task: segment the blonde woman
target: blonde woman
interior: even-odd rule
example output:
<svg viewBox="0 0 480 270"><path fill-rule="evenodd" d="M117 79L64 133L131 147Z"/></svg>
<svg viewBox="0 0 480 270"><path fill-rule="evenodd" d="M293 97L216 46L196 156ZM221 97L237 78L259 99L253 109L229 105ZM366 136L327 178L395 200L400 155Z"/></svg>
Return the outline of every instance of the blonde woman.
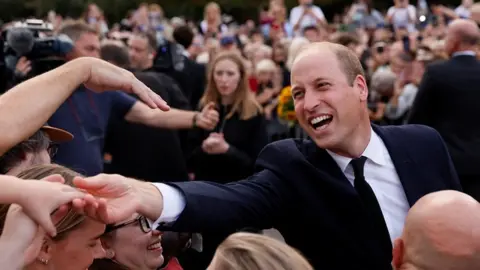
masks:
<svg viewBox="0 0 480 270"><path fill-rule="evenodd" d="M208 73L208 83L204 94L200 101L200 107L215 106L219 110L220 120L213 132L206 132L199 130L191 134L192 138L191 145L195 147L189 158L187 163L191 173L195 174L195 178L220 183L226 183L242 179L254 173L254 163L259 153L267 143L266 125L262 110L248 86L245 64L240 54L232 52L220 52L210 64L210 69ZM231 232L217 232L203 235L203 262L197 267L205 269L212 257L217 247Z"/></svg>
<svg viewBox="0 0 480 270"><path fill-rule="evenodd" d="M204 9L204 20L200 24L199 30L202 35L206 37L218 38L218 34L224 34L228 32L228 27L222 23L221 12L220 6L215 2L209 2Z"/></svg>
<svg viewBox="0 0 480 270"><path fill-rule="evenodd" d="M262 235L249 233L235 233L227 238L218 248L212 261L207 270L293 270L314 270L308 262L302 255L288 245L270 237Z"/></svg>
<svg viewBox="0 0 480 270"><path fill-rule="evenodd" d="M96 258L104 258L105 252L100 242L99 238L103 233L105 229L105 225L83 215L77 213L70 208L55 226L57 233L55 237L51 237L45 236L35 252L35 260L22 268L14 268L18 269L34 270L47 269L78 270L84 270L88 268ZM73 178L80 175L64 167L56 165L41 165L25 170L17 176L22 179L35 179L39 180L54 175L59 175L63 177L66 185L72 186ZM0 232L8 231L8 227L6 221L10 206L5 204L0 206ZM20 230L25 230L25 228L20 228ZM28 257L33 256L30 253ZM75 263L71 263L73 259Z"/></svg>

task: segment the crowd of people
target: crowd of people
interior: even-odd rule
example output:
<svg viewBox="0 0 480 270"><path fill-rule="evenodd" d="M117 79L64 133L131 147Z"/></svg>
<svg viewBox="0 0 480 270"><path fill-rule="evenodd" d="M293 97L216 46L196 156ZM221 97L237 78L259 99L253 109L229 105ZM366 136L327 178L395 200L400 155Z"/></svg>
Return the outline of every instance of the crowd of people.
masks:
<svg viewBox="0 0 480 270"><path fill-rule="evenodd" d="M242 23L224 14L216 2L205 5L204 18L198 22L181 17L168 18L158 4L142 4L118 23L108 22L99 6L89 3L82 18L68 18L51 11L45 19L53 27L47 35L66 37L73 47L61 57L62 65L42 73L37 66L53 59L33 59L20 54L3 84L9 87L0 97L0 202L0 261L5 269L111 269L165 270L184 269L234 270L259 269L402 269L471 270L480 268L480 203L480 174L475 170L480 158L480 129L473 124L480 107L477 103L480 63L480 4L465 0L455 8L419 0L416 7L407 0L395 0L389 10L377 10L370 0L357 0L329 20L312 0L299 0L297 6L288 11L283 0L273 0L253 19ZM8 32L15 22L2 26ZM279 234L270 237L271 228Z"/></svg>

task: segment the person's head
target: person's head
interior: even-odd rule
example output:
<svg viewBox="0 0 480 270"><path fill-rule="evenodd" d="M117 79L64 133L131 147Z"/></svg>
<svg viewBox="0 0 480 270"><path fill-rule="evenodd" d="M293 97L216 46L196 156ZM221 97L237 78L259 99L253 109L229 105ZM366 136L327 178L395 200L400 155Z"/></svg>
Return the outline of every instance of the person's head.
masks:
<svg viewBox="0 0 480 270"><path fill-rule="evenodd" d="M262 270L266 269L285 270L293 269L298 270L312 270L313 268L301 254L286 244L267 236L256 234L242 232L233 234L221 243L216 251L213 259L207 270Z"/></svg>
<svg viewBox="0 0 480 270"><path fill-rule="evenodd" d="M103 233L105 229L105 225L84 216L69 209L65 216L56 224L57 235L53 238L45 237L41 250L36 261L27 266L25 269L30 270L44 269L63 270L85 270L90 266L94 259L105 257L105 252L101 245L99 238ZM73 178L81 175L67 168L57 165L50 164L32 167L24 171L16 176L22 179L35 179L39 180L52 175L61 175L65 180L65 184L72 186ZM3 228L9 205L2 205L0 208L0 232Z"/></svg>
<svg viewBox="0 0 480 270"><path fill-rule="evenodd" d="M29 138L10 149L0 157L0 173L2 174L15 175L27 168L35 165L46 164L51 164L51 159L56 152L57 144L71 140L73 135L63 130L54 128L48 126L44 126Z"/></svg>
<svg viewBox="0 0 480 270"><path fill-rule="evenodd" d="M393 259L392 263L395 269L442 269L473 270L480 269L480 227L480 204L473 198L466 194L455 191L440 191L423 196L410 210L407 216L402 237L394 241Z"/></svg>
<svg viewBox="0 0 480 270"><path fill-rule="evenodd" d="M299 5L309 5L313 3L313 0L298 0Z"/></svg>
<svg viewBox="0 0 480 270"><path fill-rule="evenodd" d="M473 21L464 19L457 19L452 22L448 25L445 46L445 50L450 57L456 52L460 51L469 50L475 51L479 38L479 27Z"/></svg>
<svg viewBox="0 0 480 270"><path fill-rule="evenodd" d="M93 28L87 24L78 20L73 22L69 22L62 26L58 32L58 34L64 34L70 38L74 43L74 48L71 52L66 55L66 60L72 60L76 58L83 57L91 57L100 58L100 41L98 32Z"/></svg>
<svg viewBox="0 0 480 270"><path fill-rule="evenodd" d="M284 45L279 43L279 44L274 45L272 48L272 60L279 65L282 66L286 63L287 57L287 53L286 49Z"/></svg>
<svg viewBox="0 0 480 270"><path fill-rule="evenodd" d="M221 10L219 5L215 2L210 2L205 6L204 11L204 19L209 22L213 22L220 23L221 17Z"/></svg>
<svg viewBox="0 0 480 270"><path fill-rule="evenodd" d="M466 8L469 8L473 5L474 1L472 0L462 0L462 6Z"/></svg>
<svg viewBox="0 0 480 270"><path fill-rule="evenodd" d="M255 69L255 73L258 83L267 83L272 81L274 77L275 73L277 69L275 64L272 60L268 59L263 59L256 64Z"/></svg>
<svg viewBox="0 0 480 270"><path fill-rule="evenodd" d="M101 46L101 52L100 50L101 59L102 59L115 65L124 68L129 68L130 66L129 53L127 48L123 45L112 43L108 43Z"/></svg>
<svg viewBox="0 0 480 270"><path fill-rule="evenodd" d="M187 25L182 25L184 26L179 26L174 29L173 34L173 38L175 42L181 45L186 49L188 49L192 44L194 38L194 34L191 28Z"/></svg>
<svg viewBox="0 0 480 270"><path fill-rule="evenodd" d="M326 42L309 44L300 53L294 61L291 72L292 96L294 101L296 116L301 126L320 148L328 149L342 155L354 157L361 154L368 143L369 135L371 129L367 107L368 89L362 65L353 51L342 45Z"/></svg>
<svg viewBox="0 0 480 270"><path fill-rule="evenodd" d="M157 41L155 36L151 33L137 33L132 35L128 42L130 65L132 69L142 70L150 68L153 64L153 61L155 57L157 46Z"/></svg>
<svg viewBox="0 0 480 270"><path fill-rule="evenodd" d="M291 70L294 60L299 53L300 53L301 49L310 43L311 42L307 39L303 37L295 37L290 44L288 51L286 67L290 70Z"/></svg>
<svg viewBox="0 0 480 270"><path fill-rule="evenodd" d="M138 214L134 214L128 220L111 225L107 225L105 233L100 239L109 259L129 269L148 270L154 270L162 266L164 259L162 255L161 232L157 230L152 230L146 218Z"/></svg>
<svg viewBox="0 0 480 270"><path fill-rule="evenodd" d="M243 59L239 53L227 51L219 53L211 63L209 67L207 87L203 96L200 101L200 105L204 106L211 102L221 102L227 105L232 105L232 109L228 117L237 111L242 119L247 119L258 114L259 106L249 88L247 74Z"/></svg>
<svg viewBox="0 0 480 270"><path fill-rule="evenodd" d="M396 7L401 8L406 8L409 4L409 0L395 0L394 2Z"/></svg>
<svg viewBox="0 0 480 270"><path fill-rule="evenodd" d="M379 70L375 72L372 76L370 84L371 90L373 92L379 95L380 96L390 96L393 94L394 86L395 82L397 78L396 74L391 71L392 70L384 69L379 69Z"/></svg>
<svg viewBox="0 0 480 270"><path fill-rule="evenodd" d="M316 26L314 25L310 25L312 26L307 26L304 28L303 29L303 36L311 42L320 42L322 37L321 38L321 33L320 29Z"/></svg>

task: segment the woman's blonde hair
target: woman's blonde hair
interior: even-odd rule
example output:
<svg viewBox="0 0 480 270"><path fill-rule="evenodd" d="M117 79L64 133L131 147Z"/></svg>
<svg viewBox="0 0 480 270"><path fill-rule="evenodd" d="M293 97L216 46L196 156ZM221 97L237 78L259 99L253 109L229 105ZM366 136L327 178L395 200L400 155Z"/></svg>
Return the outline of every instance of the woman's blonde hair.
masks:
<svg viewBox="0 0 480 270"><path fill-rule="evenodd" d="M218 11L219 15L218 21L217 23L221 24L221 17L220 19L221 13L221 9L218 3L214 2L210 2L206 4L204 8L204 17L205 21L207 18L207 14L208 10L213 8Z"/></svg>
<svg viewBox="0 0 480 270"><path fill-rule="evenodd" d="M227 51L217 54L213 61L210 64L208 74L208 80L206 89L200 101L200 106L203 107L211 102L218 103L220 99L220 95L215 82L214 77L215 68L218 63L223 60L230 60L237 65L240 75L240 79L237 88L234 93L234 102L230 112L227 113L226 119L231 118L236 113L240 114L240 119L245 120L252 118L262 111L261 105L257 102L253 93L249 87L246 69L242 58L239 53Z"/></svg>
<svg viewBox="0 0 480 270"><path fill-rule="evenodd" d="M255 69L255 73L258 74L264 72L276 72L277 68L273 60L269 59L263 59L257 63Z"/></svg>
<svg viewBox="0 0 480 270"><path fill-rule="evenodd" d="M228 237L218 248L212 262L216 269L231 270L314 270L308 262L301 254L286 244L267 236L249 233L235 233Z"/></svg>
<svg viewBox="0 0 480 270"><path fill-rule="evenodd" d="M58 174L62 176L65 180L65 184L70 186L74 186L73 181L74 178L81 175L65 167L59 165L50 164L46 165L42 165L34 166L21 172L16 176L22 179L34 179L39 180L49 176ZM66 234L77 227L85 220L85 216L77 213L73 209L69 209L67 213L56 225L57 235L52 239L59 240L66 236ZM10 204L4 204L0 206L0 235L3 230L3 227L5 223L6 217Z"/></svg>

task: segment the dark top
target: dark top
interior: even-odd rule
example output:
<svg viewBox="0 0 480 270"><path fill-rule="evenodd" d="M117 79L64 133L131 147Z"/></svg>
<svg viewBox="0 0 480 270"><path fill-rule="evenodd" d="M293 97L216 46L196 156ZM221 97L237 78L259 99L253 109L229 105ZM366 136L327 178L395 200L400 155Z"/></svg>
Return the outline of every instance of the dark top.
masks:
<svg viewBox="0 0 480 270"><path fill-rule="evenodd" d="M480 113L479 103L480 95L480 63L474 56L460 55L447 61L441 62L428 66L421 83L409 117L408 122L414 124L423 124L432 127L438 131L445 141L451 155L455 167L460 175L480 176L478 166L480 162L480 125L475 124Z"/></svg>
<svg viewBox="0 0 480 270"><path fill-rule="evenodd" d="M136 124L125 121L122 117L112 116L109 122L105 151L112 155L112 161L108 168L107 173L113 173L144 180L151 182L180 181L184 181L188 180L188 174L181 143L179 136L178 131L151 127L140 124ZM187 100L178 86L171 78L163 74L154 72L136 72L137 78L162 97L172 108L183 109L188 109L189 105Z"/></svg>
<svg viewBox="0 0 480 270"><path fill-rule="evenodd" d="M93 92L83 87L79 87L71 96L68 100L61 105L48 121L50 125L66 130L73 134L74 138L72 141L60 144L56 155L53 159L53 162L66 166L78 172L87 176L93 176L103 172L103 153L104 139L110 114L120 118L125 116L137 100L121 92L107 92L99 94Z"/></svg>
<svg viewBox="0 0 480 270"><path fill-rule="evenodd" d="M186 207L172 227L162 224L160 230L171 230L201 232L214 232L220 230L235 230L247 227L264 228L277 228L284 237L287 243L301 252L312 264L315 269L325 269L346 270L359 269L380 270L391 269L392 252L381 247L377 241L371 241L378 236L368 229L368 220L360 199L354 188L332 157L324 150L317 147L313 141L288 139L270 144L260 153L256 163L256 174L243 181L232 183L226 185L197 181L171 184L182 192L185 197ZM449 189L461 190L458 178L442 138L435 130L424 126L414 125L405 126L373 127L386 146L404 189L410 207L423 196L432 192Z"/></svg>
<svg viewBox="0 0 480 270"><path fill-rule="evenodd" d="M188 161L190 171L195 173L196 179L212 181L224 183L241 179L253 174L254 164L255 160L261 150L267 143L266 127L263 115L259 113L255 116L247 120L241 120L238 113L233 114L232 118L226 119L226 115L229 113L230 109L226 107L222 106L219 108L220 120L214 132L223 133L225 139L231 146L226 154L211 155L204 152L201 147L203 141L209 136L210 132L199 130L192 131L191 138L191 144L194 149Z"/></svg>

